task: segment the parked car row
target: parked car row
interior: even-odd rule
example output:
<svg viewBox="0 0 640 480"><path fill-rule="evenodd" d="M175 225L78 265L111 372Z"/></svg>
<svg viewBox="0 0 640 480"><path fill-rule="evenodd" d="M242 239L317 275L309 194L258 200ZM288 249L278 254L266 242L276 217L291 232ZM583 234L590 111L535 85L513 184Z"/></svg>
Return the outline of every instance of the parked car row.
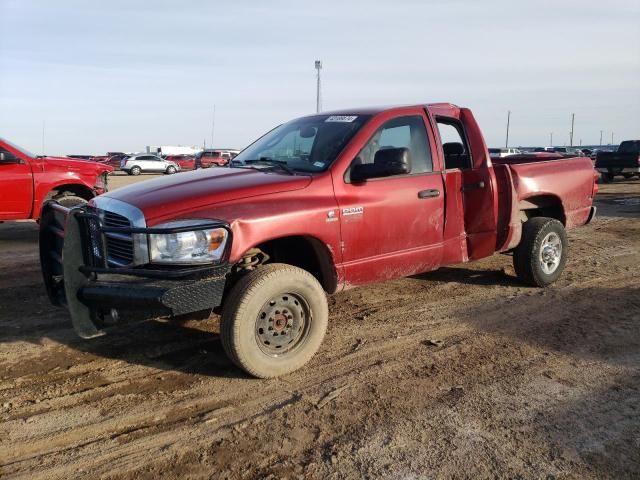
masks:
<svg viewBox="0 0 640 480"><path fill-rule="evenodd" d="M131 175L138 175L142 173L161 173L172 174L183 171L205 168L227 166L231 160L238 154L240 150L230 149L206 149L194 155L185 154L175 155L160 155L153 153L145 153L129 154L122 152L109 152L103 156L79 155L67 155L68 158L87 160L111 166L115 170L122 170Z"/></svg>

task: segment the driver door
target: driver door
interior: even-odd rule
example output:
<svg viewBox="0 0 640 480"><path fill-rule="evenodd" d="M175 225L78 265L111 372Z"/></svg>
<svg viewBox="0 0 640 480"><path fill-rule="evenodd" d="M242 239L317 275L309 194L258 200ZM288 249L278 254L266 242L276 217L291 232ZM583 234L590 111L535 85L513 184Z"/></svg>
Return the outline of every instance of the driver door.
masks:
<svg viewBox="0 0 640 480"><path fill-rule="evenodd" d="M33 177L30 165L4 148L0 147L0 220L6 220L25 219L30 217L33 204Z"/></svg>
<svg viewBox="0 0 640 480"><path fill-rule="evenodd" d="M392 118L381 125L352 162L349 172L355 164L373 163L377 152L389 148L408 148L411 160L411 173L370 179L360 182L351 182L349 173L342 179L334 179L336 199L340 207L339 211L342 236L344 271L347 283L355 285L405 276L437 269L441 264L444 223L444 192L441 172L434 171L429 138L426 127L424 115L419 109L414 114Z"/></svg>

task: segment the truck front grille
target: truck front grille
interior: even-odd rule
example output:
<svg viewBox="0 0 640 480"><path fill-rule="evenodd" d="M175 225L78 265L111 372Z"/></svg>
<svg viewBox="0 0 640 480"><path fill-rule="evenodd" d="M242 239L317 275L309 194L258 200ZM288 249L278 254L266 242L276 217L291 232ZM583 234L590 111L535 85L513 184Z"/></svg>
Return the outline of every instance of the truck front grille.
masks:
<svg viewBox="0 0 640 480"><path fill-rule="evenodd" d="M110 266L128 266L132 264L134 260L134 244L132 234L128 233L104 232L105 237L108 262ZM103 223L105 227L131 227L131 222L126 217L109 211L104 211Z"/></svg>

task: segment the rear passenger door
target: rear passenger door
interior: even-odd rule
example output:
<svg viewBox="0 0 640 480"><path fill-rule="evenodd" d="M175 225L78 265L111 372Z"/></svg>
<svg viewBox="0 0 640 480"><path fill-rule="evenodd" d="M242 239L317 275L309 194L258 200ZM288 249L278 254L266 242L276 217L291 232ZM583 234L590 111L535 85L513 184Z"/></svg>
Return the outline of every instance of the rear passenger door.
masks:
<svg viewBox="0 0 640 480"><path fill-rule="evenodd" d="M213 158L213 153L211 152L204 152L202 155L201 159L202 165L201 163L202 168L206 168L211 167Z"/></svg>
<svg viewBox="0 0 640 480"><path fill-rule="evenodd" d="M459 185L459 190L449 191L448 195L458 195L461 201L455 202L462 205L464 212L448 212L448 219L454 215L462 216L464 220L464 235L466 239L468 259L477 259L492 255L495 251L497 230L497 194L494 189L496 183L493 168L489 166L489 160L485 158L486 146L474 118L468 109L455 109L450 116L438 115L435 118L443 150L447 185Z"/></svg>
<svg viewBox="0 0 640 480"><path fill-rule="evenodd" d="M153 156L151 160L151 164L154 172L164 172L166 169L166 165L165 160L159 157L157 157Z"/></svg>
<svg viewBox="0 0 640 480"><path fill-rule="evenodd" d="M143 163L143 170L151 172L157 172L163 170L163 162L158 157L151 155L144 155L139 158Z"/></svg>
<svg viewBox="0 0 640 480"><path fill-rule="evenodd" d="M344 274L349 284L362 284L374 281L400 277L435 269L440 265L442 249L444 194L441 173L433 169L430 142L423 113L417 108L415 114L404 115L387 120L377 120L380 124L373 135L353 160L343 179L334 179L336 198L339 205L343 247ZM361 182L351 182L349 173L353 165L360 163L373 163L376 152L386 148L408 148L412 164L411 173L372 179Z"/></svg>

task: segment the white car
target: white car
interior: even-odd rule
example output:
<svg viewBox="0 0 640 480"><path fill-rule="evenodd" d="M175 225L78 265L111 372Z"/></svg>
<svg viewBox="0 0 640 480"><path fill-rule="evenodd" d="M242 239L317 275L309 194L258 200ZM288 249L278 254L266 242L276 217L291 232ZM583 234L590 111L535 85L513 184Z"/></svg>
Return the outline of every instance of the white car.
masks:
<svg viewBox="0 0 640 480"><path fill-rule="evenodd" d="M138 154L124 158L121 162L121 169L131 175L138 175L141 173L160 173L173 174L180 171L180 166L176 163L172 161L169 161L155 155L147 154Z"/></svg>
<svg viewBox="0 0 640 480"><path fill-rule="evenodd" d="M522 152L521 150L514 148L489 148L488 150L491 158L497 158L508 157L506 156L521 154Z"/></svg>

